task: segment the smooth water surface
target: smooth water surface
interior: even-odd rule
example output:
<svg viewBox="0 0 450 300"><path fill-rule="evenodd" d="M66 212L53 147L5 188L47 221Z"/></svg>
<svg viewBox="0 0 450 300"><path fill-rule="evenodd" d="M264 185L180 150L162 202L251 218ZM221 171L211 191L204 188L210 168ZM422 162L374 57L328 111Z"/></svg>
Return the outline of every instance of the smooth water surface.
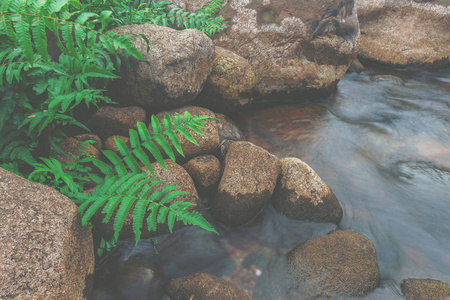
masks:
<svg viewBox="0 0 450 300"><path fill-rule="evenodd" d="M96 299L167 299L163 292L163 288L168 279L200 272L215 274L235 283L251 296L256 282L262 273L270 271L270 266L277 258L307 239L338 228L363 234L373 241L376 247L383 285L364 299L402 299L399 284L405 278L431 278L450 283L450 71L433 72L421 71L393 71L379 70L356 74L347 74L339 84L337 92L332 96L309 103L288 103L276 106L261 105L241 118L250 141L263 147L281 158L295 156L309 164L333 190L344 208L344 217L339 226L291 220L281 215L270 206L251 223L237 229L219 228L221 237L193 228L183 229L170 236L160 238L156 248L160 253L156 255L151 241L143 241L135 248L131 240L115 251L99 269L96 275ZM397 76L377 76L389 72Z"/></svg>

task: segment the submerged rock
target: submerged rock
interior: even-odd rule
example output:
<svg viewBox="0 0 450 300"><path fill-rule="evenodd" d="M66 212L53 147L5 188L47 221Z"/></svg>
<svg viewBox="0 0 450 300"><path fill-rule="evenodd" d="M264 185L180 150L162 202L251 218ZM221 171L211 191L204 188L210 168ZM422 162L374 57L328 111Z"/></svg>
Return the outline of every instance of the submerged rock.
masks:
<svg viewBox="0 0 450 300"><path fill-rule="evenodd" d="M211 274L201 273L197 273L184 277L170 280L166 289L169 296L174 300L189 300L193 299L204 300L220 299L235 300L251 300L248 296L238 288L225 280Z"/></svg>
<svg viewBox="0 0 450 300"><path fill-rule="evenodd" d="M228 28L219 35L213 36L214 44L234 52L248 60L256 77L255 98L263 98L283 96L297 96L312 92L319 94L329 93L343 76L355 56L356 45L359 34L359 27L353 0L318 0L314 1L304 0L271 0L267 1L257 0L229 0L219 12L219 16L227 18L225 22ZM184 0L183 3L191 3L191 0Z"/></svg>
<svg viewBox="0 0 450 300"><path fill-rule="evenodd" d="M428 279L414 279L410 278L405 280L401 283L401 289L403 294L407 300L420 300L437 299L450 300L450 285L438 280Z"/></svg>
<svg viewBox="0 0 450 300"><path fill-rule="evenodd" d="M220 47L216 47L214 63L211 74L208 78L201 96L202 100L202 104L215 110L226 111L237 111L248 105L252 102L252 90L256 84L255 75L252 70L250 65L247 60L233 52Z"/></svg>
<svg viewBox="0 0 450 300"><path fill-rule="evenodd" d="M4 170L0 168L0 283L0 299L88 299L93 286L94 254L92 235L89 226L82 227L78 219L77 212L78 208L70 199L51 188L40 184L30 182L25 179Z"/></svg>
<svg viewBox="0 0 450 300"><path fill-rule="evenodd" d="M442 3L418 3L412 0L385 0L381 1L365 0L356 0L358 15L361 29L361 36L358 54L360 58L397 66L423 65L445 67L449 66L450 60L450 8Z"/></svg>
<svg viewBox="0 0 450 300"><path fill-rule="evenodd" d="M119 108L120 107L103 106L87 121L87 125L91 130L99 135L103 139L115 135L129 136L129 129L133 129L137 130L137 122L145 122L146 118L146 113L144 109L135 106Z"/></svg>
<svg viewBox="0 0 450 300"><path fill-rule="evenodd" d="M211 213L215 219L229 226L240 226L252 220L269 202L275 187L277 179L281 169L281 164L279 159L262 148L248 142L235 142L231 144L225 159L225 165L223 175L220 182L217 195L212 204Z"/></svg>
<svg viewBox="0 0 450 300"><path fill-rule="evenodd" d="M338 230L308 240L289 252L287 256L287 271L290 276L293 288L290 292L291 298L294 299L294 295L299 295L304 293L313 296L327 296L329 297L341 295L354 296L365 296L379 286L380 282L380 276L375 247L371 241L363 235L353 232Z"/></svg>
<svg viewBox="0 0 450 300"><path fill-rule="evenodd" d="M342 220L343 212L340 203L332 191L310 166L305 163L298 158L290 157L281 160L281 173L274 195L272 203L277 210L289 217L301 220L305 220L319 222L329 222L338 223Z"/></svg>
<svg viewBox="0 0 450 300"><path fill-rule="evenodd" d="M217 187L220 178L221 172L221 165L219 160L215 156L211 155L202 155L194 158L190 160L185 164L183 166L193 179L199 193L199 194L204 195L212 194Z"/></svg>
<svg viewBox="0 0 450 300"><path fill-rule="evenodd" d="M121 79L116 80L108 87L113 98L122 103L135 103L145 108L154 110L170 108L185 104L195 99L198 95L211 71L214 57L214 45L210 38L200 30L188 29L180 31L171 28L148 24L116 27L113 31L120 34L143 34L149 39L150 50L147 54L147 43L139 36L132 39L133 44L141 53L145 60L139 61L130 57L130 65L122 65Z"/></svg>

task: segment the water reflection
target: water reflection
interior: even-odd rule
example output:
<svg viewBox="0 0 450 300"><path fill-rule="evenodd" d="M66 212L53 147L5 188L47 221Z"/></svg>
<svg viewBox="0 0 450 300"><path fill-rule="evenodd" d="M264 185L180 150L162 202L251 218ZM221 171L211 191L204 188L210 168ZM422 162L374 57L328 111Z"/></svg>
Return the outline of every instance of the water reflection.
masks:
<svg viewBox="0 0 450 300"><path fill-rule="evenodd" d="M332 189L345 209L340 228L365 234L376 245L383 285L364 299L402 299L398 283L409 277L438 279L450 284L450 71L435 73L423 71L419 73L394 71L390 74L400 78L374 76L386 73L370 71L362 74L349 74L340 82L337 93L331 97L310 103L282 105L257 109L243 117L250 140L280 157L296 156L308 163ZM251 296L258 279L265 270L276 267L276 262L288 251L309 238L326 233L337 227L332 224L318 224L288 219L269 207L252 222L237 229L219 228L221 237L193 228L188 228L178 231L173 235L160 238L156 255L151 241L143 241L136 247L127 243L114 254L96 275L96 299L164 299L163 286L168 279L198 272L207 272L220 276L235 283ZM101 298L107 289L111 291L106 298Z"/></svg>

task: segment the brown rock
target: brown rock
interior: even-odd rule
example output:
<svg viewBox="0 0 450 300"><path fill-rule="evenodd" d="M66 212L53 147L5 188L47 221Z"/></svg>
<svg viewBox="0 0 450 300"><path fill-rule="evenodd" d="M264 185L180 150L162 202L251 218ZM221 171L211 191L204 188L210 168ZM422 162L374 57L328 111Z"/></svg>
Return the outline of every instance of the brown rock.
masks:
<svg viewBox="0 0 450 300"><path fill-rule="evenodd" d="M228 111L237 111L248 105L252 102L252 90L256 83L254 74L248 61L242 57L230 51L220 47L215 47L215 57L212 71L205 85L204 90L201 95L203 99L202 103L213 110Z"/></svg>
<svg viewBox="0 0 450 300"><path fill-rule="evenodd" d="M164 185L180 186L180 190L189 192L188 194L184 194L172 200L169 204L179 201L194 203L195 205L188 208L189 211L196 210L203 212L203 207L196 190L194 183L192 179L183 167L173 162L172 160L166 159L165 163L167 170L163 168L157 163L153 163L152 166L154 170L156 179L163 181L163 183L150 190L149 194L152 194L156 190L161 191ZM105 216L100 210L92 217L92 222L94 226L94 230L107 240L111 240L114 234L113 220L111 220L107 223L101 223ZM148 238L164 234L169 233L169 229L167 225L163 224L158 224L156 231L148 232L146 220L150 212L148 212L144 218L144 224L141 230L141 238ZM119 239L125 239L134 236L132 225L132 217L134 209L134 204L125 220L124 224L119 236ZM175 223L174 230L178 229L184 226L181 221ZM151 175L149 170L143 170L148 173L150 177Z"/></svg>
<svg viewBox="0 0 450 300"><path fill-rule="evenodd" d="M80 134L72 137L74 138L81 142L86 142L84 141L91 140L96 142L92 144L99 152L102 148L102 140L96 135L91 133L88 133L84 134Z"/></svg>
<svg viewBox="0 0 450 300"><path fill-rule="evenodd" d="M378 264L376 256L376 250L373 244L369 239L362 235L357 233L338 230L308 240L289 252L287 256L287 271L290 277L291 290L288 299L298 299L299 295L307 299L306 295L313 297L315 296L330 297L341 295L354 296L365 296L379 286L380 282L380 277Z"/></svg>
<svg viewBox="0 0 450 300"><path fill-rule="evenodd" d="M396 66L407 66L414 65L448 67L450 62L450 34L450 9L447 5L439 3L420 3L410 0L356 0L361 31L361 36L358 55L361 58Z"/></svg>
<svg viewBox="0 0 450 300"><path fill-rule="evenodd" d="M187 276L170 280L167 286L167 294L174 300L192 300L190 299L203 300L223 299L232 300L247 300L251 299L237 287L223 279L211 274L202 273L199 273Z"/></svg>
<svg viewBox="0 0 450 300"><path fill-rule="evenodd" d="M211 155L202 155L194 158L190 160L185 164L183 166L192 178L200 194L211 194L217 187L220 178L221 172L221 165L219 160L215 156Z"/></svg>
<svg viewBox="0 0 450 300"><path fill-rule="evenodd" d="M222 178L219 184L218 192L216 198L212 204L211 213L217 220L229 226L239 226L248 222L256 216L269 202L275 187L277 179L281 169L281 164L279 159L262 148L248 142L233 142L229 149L225 161L225 166Z"/></svg>
<svg viewBox="0 0 450 300"><path fill-rule="evenodd" d="M330 92L342 77L351 63L355 55L356 43L359 36L359 27L353 0L319 0L315 1L303 0L274 0L270 1L256 0L243 1L239 0L229 0L219 12L220 17L230 18L225 21L228 28L219 35L212 37L216 45L232 51L248 60L256 77L255 98L268 97L289 96L295 97L306 93L325 94ZM189 3L189 0L185 0L181 2Z"/></svg>
<svg viewBox="0 0 450 300"><path fill-rule="evenodd" d="M225 158L226 154L231 144L236 141L246 141L247 139L242 132L234 122L227 116L222 114L216 113L215 116L218 120L217 125L218 125L219 141L219 148L214 153L222 162Z"/></svg>
<svg viewBox="0 0 450 300"><path fill-rule="evenodd" d="M187 140L181 133L177 133L177 137L179 138L182 149L186 158L191 158L203 154L211 153L214 150L219 147L219 138L217 124L217 120L211 119L205 123L206 128L201 129L204 135L200 135L189 130L194 138L197 142L198 146ZM163 119L166 112L170 114L172 121L176 112L183 116L186 111L191 112L191 115L200 115L215 118L215 113L207 109L195 106L185 106L173 110L160 112L156 116L160 121L162 127L163 129ZM178 152L174 150L176 157L182 157ZM149 131L152 132L152 128L150 123L149 127ZM166 141L170 141L167 137Z"/></svg>
<svg viewBox="0 0 450 300"><path fill-rule="evenodd" d="M290 158L285 158L281 160L281 173L274 195L272 202L275 208L283 214L291 218L319 222L328 222L339 223L343 217L343 212L338 200L332 191L310 166L297 158L292 157Z"/></svg>
<svg viewBox="0 0 450 300"><path fill-rule="evenodd" d="M435 299L450 300L450 285L445 283L441 281L430 279L414 279L410 278L405 280L401 284L401 289L403 294L407 300L422 300Z"/></svg>
<svg viewBox="0 0 450 300"><path fill-rule="evenodd" d="M103 139L113 135L118 135L129 136L129 129L133 129L137 130L137 122L145 122L146 116L146 111L139 107L128 107L120 108L108 106L103 106L88 120L87 125L91 130L99 135Z"/></svg>
<svg viewBox="0 0 450 300"><path fill-rule="evenodd" d="M71 154L76 156L80 156L82 148L80 144L84 141L90 139L84 135L82 136L76 136L68 138L57 144L64 152L68 154L67 156L62 154L55 150L51 150L50 155L55 157L61 164L67 161L75 161ZM83 149L88 155L95 158L99 158L99 151L96 144L90 144L92 145L86 144ZM99 140L99 138L94 135L96 138L91 140Z"/></svg>
<svg viewBox="0 0 450 300"><path fill-rule="evenodd" d="M365 69L364 65L356 58L355 58L347 71L347 73L354 73L352 72L360 73L364 71Z"/></svg>
<svg viewBox="0 0 450 300"><path fill-rule="evenodd" d="M114 138L117 138L123 140L129 147L129 140L131 140L127 137L121 136L115 135L117 136L112 136L106 139L105 143L104 144L104 149L106 150L110 150L118 154L120 153L119 148L118 148Z"/></svg>
<svg viewBox="0 0 450 300"><path fill-rule="evenodd" d="M89 227L82 227L77 217L77 207L71 200L49 187L30 182L0 168L0 290L0 299L87 299L93 286L94 252L91 231Z"/></svg>
<svg viewBox="0 0 450 300"><path fill-rule="evenodd" d="M214 45L210 38L201 31L190 29L179 31L171 28L148 24L116 27L113 31L119 34L143 34L149 39L150 50L147 54L147 44L140 36L132 39L133 44L141 53L145 60L139 61L130 57L130 64L122 66L121 78L112 82L109 89L112 97L120 102L128 103L132 102L147 109L157 110L171 108L185 104L195 99L200 92L207 78L211 71L214 57Z"/></svg>

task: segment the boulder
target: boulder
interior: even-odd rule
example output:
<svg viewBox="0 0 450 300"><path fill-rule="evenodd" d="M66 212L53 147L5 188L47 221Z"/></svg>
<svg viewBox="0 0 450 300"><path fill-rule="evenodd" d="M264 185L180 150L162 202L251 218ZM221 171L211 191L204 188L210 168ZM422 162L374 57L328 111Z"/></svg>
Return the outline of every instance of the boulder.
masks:
<svg viewBox="0 0 450 300"><path fill-rule="evenodd" d="M106 150L110 150L116 153L116 154L120 154L120 151L116 144L115 139L116 138L123 140L128 146L130 146L129 143L130 139L127 137L116 135L115 136L111 136L105 140L104 145L104 149Z"/></svg>
<svg viewBox="0 0 450 300"><path fill-rule="evenodd" d="M238 111L247 106L252 102L252 90L256 84L255 77L250 65L247 60L233 52L220 47L216 47L214 63L211 74L208 78L201 96L203 105L215 110L224 111Z"/></svg>
<svg viewBox="0 0 450 300"><path fill-rule="evenodd" d="M250 221L269 203L276 184L277 179L281 169L281 164L279 159L262 148L248 142L234 142L231 145L226 156L224 171L218 189L217 195L213 202L211 210L212 216L217 220L229 226L240 226Z"/></svg>
<svg viewBox="0 0 450 300"><path fill-rule="evenodd" d="M83 149L88 155L98 159L100 152L98 148L101 144L101 140L97 136L93 135L77 135L79 136L69 137L62 141L57 144L67 155L62 154L54 149L50 150L50 155L54 157L61 163L68 161L75 161L71 154L76 156L80 156L82 148L80 144L84 141L89 140L93 140L97 142L93 144L88 144L83 147Z"/></svg>
<svg viewBox="0 0 450 300"><path fill-rule="evenodd" d="M198 146L187 140L181 133L177 132L177 136L179 139L184 155L186 159L200 155L210 153L219 147L219 137L217 125L217 121L214 119L210 119L205 124L206 128L200 128L204 135L200 135L189 130L194 138L197 142ZM183 115L187 110L192 115L200 115L215 118L215 113L207 109L195 106L186 106L167 111L160 112L156 116L160 121L160 122L163 129L163 119L166 112L173 118L176 113ZM182 156L172 147L177 158ZM148 131L153 132L152 128L150 123ZM169 137L165 139L171 144Z"/></svg>
<svg viewBox="0 0 450 300"><path fill-rule="evenodd" d="M169 296L174 300L189 300L193 299L200 300L225 299L230 300L251 300L248 296L237 287L223 279L211 274L201 273L198 273L187 276L170 280L166 289Z"/></svg>
<svg viewBox="0 0 450 300"><path fill-rule="evenodd" d="M180 187L180 190L189 192L187 194L181 195L169 202L169 205L175 202L180 201L189 202L195 204L195 205L188 208L189 211L196 210L201 212L205 211L199 197L192 179L183 167L175 163L169 159L164 160L167 169L165 169L155 162L152 166L155 173L155 178L164 182L149 191L150 194L157 190L161 191L163 186L168 185L176 186ZM113 224L114 220L111 220L107 223L101 223L105 216L99 209L92 219L92 223L94 226L94 230L101 236L107 240L113 239L114 231ZM168 233L170 232L168 226L165 224L158 224L156 231L149 232L147 229L147 225L146 220L150 212L148 212L144 218L144 224L141 230L141 238L149 238ZM132 225L132 219L134 208L133 204L124 222L124 224L119 236L119 239L125 239L134 236ZM178 229L184 226L182 222L175 222L174 230ZM151 175L150 171L144 168L144 171ZM118 207L115 212L117 212Z"/></svg>
<svg viewBox="0 0 450 300"><path fill-rule="evenodd" d="M221 172L221 165L219 160L215 156L211 155L202 155L194 158L190 160L185 164L183 166L192 178L200 195L207 195L213 193L217 187L220 178Z"/></svg>
<svg viewBox="0 0 450 300"><path fill-rule="evenodd" d="M218 128L219 140L219 147L214 153L222 162L225 158L226 154L231 144L236 141L246 141L247 139L240 129L238 127L230 118L225 115L216 112L215 116L218 120L217 124Z"/></svg>
<svg viewBox="0 0 450 300"><path fill-rule="evenodd" d="M118 135L129 136L129 129L133 129L137 130L137 122L145 122L146 118L146 113L144 109L135 106L119 108L120 107L103 106L87 121L87 125L91 130L99 135L103 140L113 135Z"/></svg>
<svg viewBox="0 0 450 300"><path fill-rule="evenodd" d="M356 0L358 14L361 30L361 36L358 54L360 58L400 67L415 65L420 66L449 67L450 62L450 22L450 7L438 1L431 3L421 3L411 0Z"/></svg>
<svg viewBox="0 0 450 300"><path fill-rule="evenodd" d="M283 214L291 218L310 221L339 223L343 215L343 211L337 198L333 192L311 167L299 159L294 157L290 157L281 159L281 172L272 202L275 208Z"/></svg>
<svg viewBox="0 0 450 300"><path fill-rule="evenodd" d="M147 43L139 36L132 39L132 43L140 52L145 60L140 61L130 57L130 65L123 65L120 73L121 79L113 81L109 88L112 97L122 103L134 103L147 109L156 110L171 108L185 104L195 99L200 92L207 78L211 71L214 58L214 44L208 36L199 30L189 29L181 31L166 27L147 24L116 27L113 31L119 34L143 34L149 40L150 50L147 54Z"/></svg>
<svg viewBox="0 0 450 300"><path fill-rule="evenodd" d="M0 168L0 290L0 299L88 299L93 286L94 253L91 229L87 226L82 228L77 215L77 207L70 199L51 188L37 183L33 183Z"/></svg>
<svg viewBox="0 0 450 300"><path fill-rule="evenodd" d="M422 300L435 299L450 300L450 285L438 280L428 279L414 279L410 278L405 280L401 283L401 289L403 294L407 300Z"/></svg>
<svg viewBox="0 0 450 300"><path fill-rule="evenodd" d="M287 254L287 271L291 287L288 299L292 299L307 298L306 295L313 297L317 296L330 297L342 295L351 296L365 296L379 286L380 282L380 276L375 247L371 241L363 235L353 232L338 230L324 235L312 238L301 244Z"/></svg>
<svg viewBox="0 0 450 300"><path fill-rule="evenodd" d="M213 37L215 45L232 51L248 60L256 77L255 98L295 97L313 94L318 95L329 94L340 80L355 57L356 45L359 35L359 26L354 5L354 0L318 0L314 1L306 0L228 0L219 13L219 17L227 18L224 23L229 27L219 35ZM190 0L180 1L189 4Z"/></svg>

